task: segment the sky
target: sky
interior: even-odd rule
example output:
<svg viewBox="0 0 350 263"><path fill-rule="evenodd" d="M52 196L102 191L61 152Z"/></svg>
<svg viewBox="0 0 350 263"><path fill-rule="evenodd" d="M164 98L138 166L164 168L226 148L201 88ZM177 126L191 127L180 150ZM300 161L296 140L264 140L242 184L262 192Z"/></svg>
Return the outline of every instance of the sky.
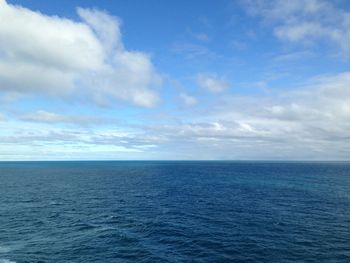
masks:
<svg viewBox="0 0 350 263"><path fill-rule="evenodd" d="M219 0L150 0L146 1L128 0L30 0L0 0L0 160L350 160L350 2L346 0Z"/></svg>

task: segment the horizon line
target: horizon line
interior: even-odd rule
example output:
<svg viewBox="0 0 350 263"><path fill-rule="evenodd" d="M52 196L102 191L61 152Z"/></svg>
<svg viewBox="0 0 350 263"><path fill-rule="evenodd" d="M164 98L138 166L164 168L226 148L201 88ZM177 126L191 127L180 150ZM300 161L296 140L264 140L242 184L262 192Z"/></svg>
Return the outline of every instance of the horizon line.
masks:
<svg viewBox="0 0 350 263"><path fill-rule="evenodd" d="M226 159L186 159L77 159L71 160L59 159L53 159L51 160L0 160L0 163L9 162L350 162L350 160L336 159L297 159L293 160L283 159Z"/></svg>

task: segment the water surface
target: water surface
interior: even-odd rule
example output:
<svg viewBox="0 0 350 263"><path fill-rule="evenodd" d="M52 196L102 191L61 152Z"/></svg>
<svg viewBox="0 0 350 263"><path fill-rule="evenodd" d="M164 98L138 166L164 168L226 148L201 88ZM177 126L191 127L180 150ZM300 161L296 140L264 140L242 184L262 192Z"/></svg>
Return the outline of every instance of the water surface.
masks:
<svg viewBox="0 0 350 263"><path fill-rule="evenodd" d="M19 262L350 262L350 163L216 162L0 162L0 263Z"/></svg>

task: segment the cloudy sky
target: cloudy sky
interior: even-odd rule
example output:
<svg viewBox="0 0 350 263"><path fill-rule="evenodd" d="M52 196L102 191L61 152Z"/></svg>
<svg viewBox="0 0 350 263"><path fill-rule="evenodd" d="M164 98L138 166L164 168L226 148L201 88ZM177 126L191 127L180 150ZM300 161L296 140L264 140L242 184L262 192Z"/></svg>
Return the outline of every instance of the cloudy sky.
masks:
<svg viewBox="0 0 350 263"><path fill-rule="evenodd" d="M150 159L297 160L350 160L350 3L346 0L293 0L194 0L190 1L156 0L141 1L133 0L55 0L0 0L0 160Z"/></svg>

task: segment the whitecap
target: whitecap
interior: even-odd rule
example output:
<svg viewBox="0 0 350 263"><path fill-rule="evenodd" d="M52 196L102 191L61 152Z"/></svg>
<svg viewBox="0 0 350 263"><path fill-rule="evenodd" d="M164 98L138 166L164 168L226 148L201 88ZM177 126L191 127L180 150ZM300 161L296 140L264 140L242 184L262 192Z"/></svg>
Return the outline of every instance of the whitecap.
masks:
<svg viewBox="0 0 350 263"><path fill-rule="evenodd" d="M16 263L16 262L11 260L5 259L0 259L0 263Z"/></svg>
<svg viewBox="0 0 350 263"><path fill-rule="evenodd" d="M49 201L49 205L56 206L62 205L63 203L55 201L51 201L50 203Z"/></svg>

